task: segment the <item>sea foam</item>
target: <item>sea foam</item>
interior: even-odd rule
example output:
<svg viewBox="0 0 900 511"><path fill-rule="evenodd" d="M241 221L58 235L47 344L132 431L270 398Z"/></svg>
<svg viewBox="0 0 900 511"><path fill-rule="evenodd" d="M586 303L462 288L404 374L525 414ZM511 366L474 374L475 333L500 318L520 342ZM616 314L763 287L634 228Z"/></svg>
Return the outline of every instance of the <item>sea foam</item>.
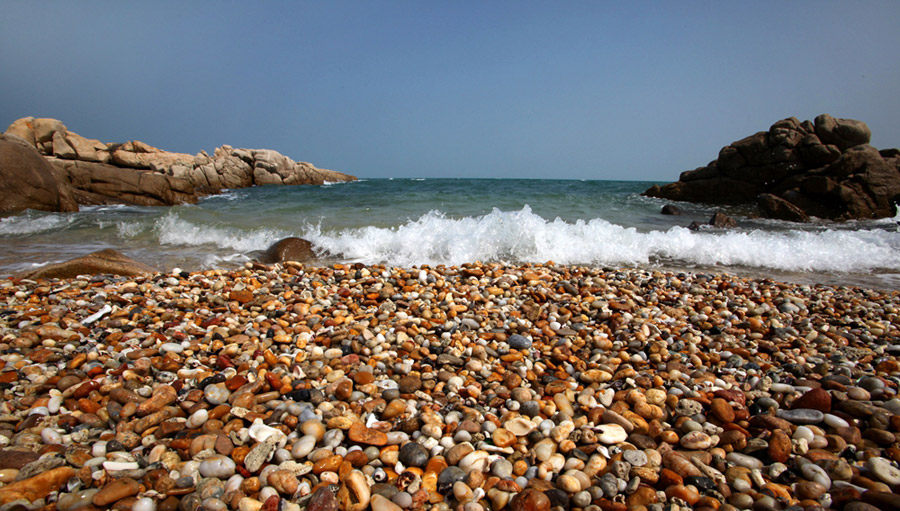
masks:
<svg viewBox="0 0 900 511"><path fill-rule="evenodd" d="M279 239L292 235L279 230L262 228L247 231L231 227L221 227L206 225L199 225L183 219L174 213L169 213L157 220L154 227L160 244L188 246L213 245L222 249L230 249L243 253L266 249L270 245Z"/></svg>
<svg viewBox="0 0 900 511"><path fill-rule="evenodd" d="M876 270L900 271L900 231L885 229L843 230L839 229L767 231L758 230L696 231L675 227L662 231L642 232L597 219L568 222L559 219L547 220L535 214L526 206L522 210L506 212L495 209L490 213L479 217L449 218L436 210L394 228L365 227L332 232L314 226L299 234L338 257L366 263L387 263L399 266L453 264L477 261L524 262L543 262L551 260L561 264L620 265L674 264L739 266L794 271L865 272Z"/></svg>

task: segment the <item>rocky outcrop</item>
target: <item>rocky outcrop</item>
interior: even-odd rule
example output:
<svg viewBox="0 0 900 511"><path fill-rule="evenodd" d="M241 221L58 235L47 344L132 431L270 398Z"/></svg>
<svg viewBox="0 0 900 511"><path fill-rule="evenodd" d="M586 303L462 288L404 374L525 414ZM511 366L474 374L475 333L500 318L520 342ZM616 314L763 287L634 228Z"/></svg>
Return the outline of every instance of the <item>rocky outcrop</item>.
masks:
<svg viewBox="0 0 900 511"><path fill-rule="evenodd" d="M65 212L78 211L78 206L67 183L56 176L53 168L32 145L13 135L0 135L0 212L5 213L29 209Z"/></svg>
<svg viewBox="0 0 900 511"><path fill-rule="evenodd" d="M211 156L205 152L193 155L165 151L139 141L107 144L95 139L85 138L71 131L60 120L28 117L13 122L6 131L7 135L13 135L45 157L53 166L62 184L71 186L73 198L82 204L98 204L121 203L143 205L170 205L196 202L198 197L219 192L226 189L275 184L284 185L318 184L357 180L348 174L317 168L307 162L297 162L273 150L257 149L237 149L227 145L217 148ZM11 202L12 211L24 209Z"/></svg>
<svg viewBox="0 0 900 511"><path fill-rule="evenodd" d="M758 132L721 149L717 159L704 167L682 173L678 181L663 186L653 185L644 195L672 200L718 204L756 203L763 217L805 222L811 217L835 220L885 218L894 216L900 195L900 151L893 149L879 151L870 145L871 132L864 122L850 119L839 119L823 114L815 118L814 122L788 118L773 124L767 132Z"/></svg>
<svg viewBox="0 0 900 511"><path fill-rule="evenodd" d="M142 263L136 261L113 249L104 249L65 262L44 266L21 276L23 278L31 279L72 278L82 275L111 274L125 276L132 276L154 272L154 269Z"/></svg>

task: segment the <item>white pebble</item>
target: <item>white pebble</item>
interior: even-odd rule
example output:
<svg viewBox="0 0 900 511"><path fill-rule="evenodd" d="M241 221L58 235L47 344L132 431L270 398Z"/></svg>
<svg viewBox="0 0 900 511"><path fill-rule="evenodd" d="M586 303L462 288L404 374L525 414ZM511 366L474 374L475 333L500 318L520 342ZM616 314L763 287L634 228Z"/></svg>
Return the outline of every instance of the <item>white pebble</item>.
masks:
<svg viewBox="0 0 900 511"><path fill-rule="evenodd" d="M148 497L144 497L139 499L134 503L132 507L133 511L156 511L156 503L154 499Z"/></svg>

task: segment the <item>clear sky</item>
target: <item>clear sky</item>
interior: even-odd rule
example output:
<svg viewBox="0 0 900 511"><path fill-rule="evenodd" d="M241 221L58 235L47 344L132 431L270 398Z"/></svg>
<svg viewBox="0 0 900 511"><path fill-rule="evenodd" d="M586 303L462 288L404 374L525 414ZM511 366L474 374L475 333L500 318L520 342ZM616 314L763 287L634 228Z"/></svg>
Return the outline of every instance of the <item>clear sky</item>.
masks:
<svg viewBox="0 0 900 511"><path fill-rule="evenodd" d="M363 177L507 177L675 180L681 171L709 163L721 147L791 115L810 120L822 112L866 121L873 132L873 146L900 147L900 1L785 1L722 2L340 1L231 2L179 1L140 2L5 1L0 20L0 126L27 115L59 118L74 132L109 143L137 139L171 151L194 153L221 145L275 149L293 158Z"/></svg>

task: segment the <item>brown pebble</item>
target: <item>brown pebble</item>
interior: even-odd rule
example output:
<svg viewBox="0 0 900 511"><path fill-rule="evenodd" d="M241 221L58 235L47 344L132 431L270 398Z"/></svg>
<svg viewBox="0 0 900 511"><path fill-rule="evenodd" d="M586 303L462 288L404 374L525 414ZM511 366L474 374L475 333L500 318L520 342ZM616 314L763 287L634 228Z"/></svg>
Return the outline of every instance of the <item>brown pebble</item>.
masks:
<svg viewBox="0 0 900 511"><path fill-rule="evenodd" d="M113 481L105 486L93 496L92 501L94 505L101 506L105 506L127 497L135 495L140 491L140 483L130 477L126 477Z"/></svg>
<svg viewBox="0 0 900 511"><path fill-rule="evenodd" d="M543 492L532 488L528 488L515 496L510 503L510 511L550 511L550 500Z"/></svg>
<svg viewBox="0 0 900 511"><path fill-rule="evenodd" d="M827 413L831 411L831 404L832 400L829 392L821 388L813 388L802 395L791 404L791 409L812 409Z"/></svg>
<svg viewBox="0 0 900 511"><path fill-rule="evenodd" d="M357 443L378 446L383 446L387 444L387 435L383 432L368 428L363 423L357 422L352 424L348 432L348 436L350 440Z"/></svg>
<svg viewBox="0 0 900 511"><path fill-rule="evenodd" d="M732 423L735 419L735 414L731 405L724 398L714 398L712 401L710 406L713 416L724 423Z"/></svg>
<svg viewBox="0 0 900 511"><path fill-rule="evenodd" d="M772 436L768 439L769 444L767 452L771 458L775 461L783 463L790 457L792 446L790 437L783 430L774 430Z"/></svg>

